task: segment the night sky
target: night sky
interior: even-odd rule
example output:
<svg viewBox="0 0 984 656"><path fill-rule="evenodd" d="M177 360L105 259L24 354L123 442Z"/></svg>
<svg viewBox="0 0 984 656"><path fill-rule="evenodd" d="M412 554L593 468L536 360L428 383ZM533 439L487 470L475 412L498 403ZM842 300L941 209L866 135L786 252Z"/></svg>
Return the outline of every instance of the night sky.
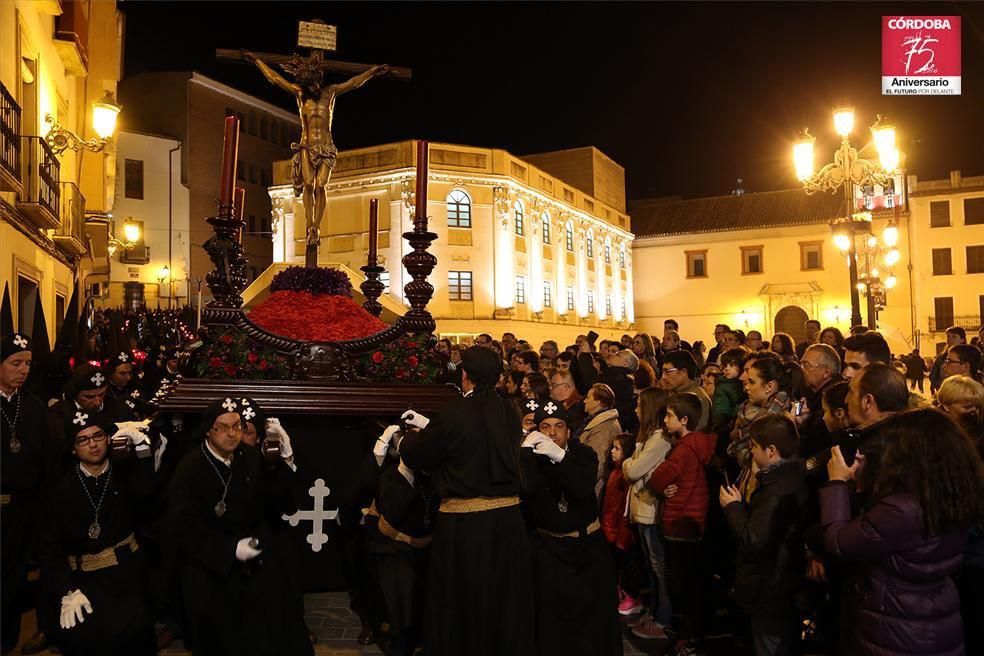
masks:
<svg viewBox="0 0 984 656"><path fill-rule="evenodd" d="M593 144L626 168L629 199L671 195L695 197L730 193L740 176L749 192L795 187L789 148L797 129L808 124L817 138L817 165L832 159L836 141L830 118L831 107L846 99L858 107L855 136L864 139L876 113L886 113L899 125L899 147L908 154L909 170L924 179L944 178L950 169L962 169L964 176L984 173L984 4L958 3L548 3L126 2L125 76L151 71L193 69L294 111L293 99L266 83L255 68L215 62L214 48L239 48L289 54L296 43L296 21L319 18L338 26L339 60L411 66L413 81L377 80L337 101L334 138L341 150L412 138L502 148L519 155ZM883 97L880 93L881 14L960 15L963 19L962 97Z"/></svg>

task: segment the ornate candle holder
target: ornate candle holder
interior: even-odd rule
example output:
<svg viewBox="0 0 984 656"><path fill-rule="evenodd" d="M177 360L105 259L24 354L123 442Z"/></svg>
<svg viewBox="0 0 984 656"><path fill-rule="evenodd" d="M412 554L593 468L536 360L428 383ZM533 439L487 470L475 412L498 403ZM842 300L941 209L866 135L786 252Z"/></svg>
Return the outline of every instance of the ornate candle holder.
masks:
<svg viewBox="0 0 984 656"><path fill-rule="evenodd" d="M360 284L360 288L365 298L365 301L362 306L369 313L377 317L381 314L382 306L378 299L384 291L384 285L380 279L381 273L385 271L384 267L379 266L374 262L360 268L365 273L366 279Z"/></svg>

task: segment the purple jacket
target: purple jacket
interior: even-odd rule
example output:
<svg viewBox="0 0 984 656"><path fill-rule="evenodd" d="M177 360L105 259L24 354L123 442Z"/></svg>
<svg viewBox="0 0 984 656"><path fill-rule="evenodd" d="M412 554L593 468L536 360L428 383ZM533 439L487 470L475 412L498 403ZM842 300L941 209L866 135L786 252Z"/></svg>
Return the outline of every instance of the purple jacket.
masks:
<svg viewBox="0 0 984 656"><path fill-rule="evenodd" d="M959 570L966 541L966 531L953 531L937 537L925 535L918 496L911 494L896 494L888 496L858 518L851 520L849 486L841 482L832 482L820 490L821 520L826 548L831 555L861 565L860 574L849 586L847 602L853 622L850 653L878 656L904 656L913 655L956 656L964 654L963 633L958 592L951 577Z"/></svg>

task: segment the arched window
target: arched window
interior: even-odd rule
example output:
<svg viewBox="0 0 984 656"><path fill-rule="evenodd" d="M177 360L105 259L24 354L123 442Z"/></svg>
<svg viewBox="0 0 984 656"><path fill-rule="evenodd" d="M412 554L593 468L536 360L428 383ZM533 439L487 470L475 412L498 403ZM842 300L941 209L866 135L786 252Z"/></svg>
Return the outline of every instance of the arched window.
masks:
<svg viewBox="0 0 984 656"><path fill-rule="evenodd" d="M588 258L594 258L594 244L593 233L589 231L586 236L586 253Z"/></svg>
<svg viewBox="0 0 984 656"><path fill-rule="evenodd" d="M569 222L565 226L565 238L566 250L570 252L574 252L574 234L573 227Z"/></svg>
<svg viewBox="0 0 984 656"><path fill-rule="evenodd" d="M450 192L446 198L447 210L447 219L449 227L465 228L471 228L471 202L469 197L463 190L455 189Z"/></svg>
<svg viewBox="0 0 984 656"><path fill-rule="evenodd" d="M523 205L518 201L514 205L514 214L515 234L518 236L525 236Z"/></svg>
<svg viewBox="0 0 984 656"><path fill-rule="evenodd" d="M551 244L550 216L545 212L541 215L542 227L542 239L544 244Z"/></svg>

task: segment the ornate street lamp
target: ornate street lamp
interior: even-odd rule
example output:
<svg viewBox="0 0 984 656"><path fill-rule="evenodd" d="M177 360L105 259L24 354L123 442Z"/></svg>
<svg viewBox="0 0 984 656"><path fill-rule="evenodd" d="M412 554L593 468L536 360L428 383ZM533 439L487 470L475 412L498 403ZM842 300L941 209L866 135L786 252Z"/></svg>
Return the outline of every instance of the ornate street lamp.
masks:
<svg viewBox="0 0 984 656"><path fill-rule="evenodd" d="M71 149L75 151L88 150L92 152L98 152L102 151L115 132L117 119L122 107L116 103L111 94L107 91L103 97L92 104L92 127L97 136L91 139L85 140L72 131L64 127L54 118L49 114L45 114L45 121L53 126L44 138L57 156L67 149Z"/></svg>
<svg viewBox="0 0 984 656"><path fill-rule="evenodd" d="M853 214L854 185L887 184L898 165L899 155L895 145L895 127L880 116L870 130L881 161L877 163L859 157L857 149L851 145L849 138L854 129L855 113L853 106L840 106L833 111L834 130L841 138L841 144L832 161L816 172L814 164L814 138L805 127L793 146L793 161L797 177L808 195L820 192L834 192L843 186L845 202L845 216L830 223L834 242L840 250L847 252L850 276L852 311L851 320L852 326L861 325L860 297L861 285L859 280L855 237L860 234L871 234L870 214L866 217ZM869 295L868 328L875 328L875 317ZM893 239L897 241L898 231L894 228Z"/></svg>
<svg viewBox="0 0 984 656"><path fill-rule="evenodd" d="M122 241L113 236L110 236L107 249L110 257L114 257L118 249L121 247L126 251L134 247L141 237L141 231L140 226L131 219L127 219L124 223L123 228L123 232L124 240Z"/></svg>

